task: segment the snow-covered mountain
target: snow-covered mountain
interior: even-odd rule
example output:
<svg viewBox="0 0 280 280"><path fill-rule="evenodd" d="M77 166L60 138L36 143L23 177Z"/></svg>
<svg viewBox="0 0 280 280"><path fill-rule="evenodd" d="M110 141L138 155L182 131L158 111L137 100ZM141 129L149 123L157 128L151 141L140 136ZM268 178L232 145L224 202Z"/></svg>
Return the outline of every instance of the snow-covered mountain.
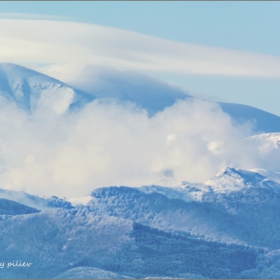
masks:
<svg viewBox="0 0 280 280"><path fill-rule="evenodd" d="M0 277L5 278L135 278L158 277L181 278L244 278L275 277L279 276L280 270L277 266L280 260L279 216L280 208L279 184L256 172L226 167L206 183L192 185L185 182L176 188L157 186L146 186L141 188L119 187L110 187L94 190L88 203L65 207L65 201L56 207L31 208L21 202L42 205L42 201L58 201L58 198L44 199L21 192L10 193L1 189L1 197L13 196L18 202L1 198L0 208L10 212L1 213L0 230L1 237L0 248L3 253L2 260L7 267L10 260L31 263L32 269L21 267L0 270ZM201 193L198 197L195 192Z"/></svg>
<svg viewBox="0 0 280 280"><path fill-rule="evenodd" d="M241 191L248 188L261 188L265 189L270 190L276 193L280 193L280 185L276 182L270 180L259 173L250 171L233 168L226 167L221 171L214 177L205 183L204 185L209 186L208 192L221 193L230 193L234 192Z"/></svg>
<svg viewBox="0 0 280 280"><path fill-rule="evenodd" d="M32 112L39 108L47 110L51 109L55 112L60 114L69 109L73 109L93 100L94 96L73 88L60 81L32 70L14 64L6 63L0 63L0 96L6 100L15 102L19 107L27 111Z"/></svg>
<svg viewBox="0 0 280 280"><path fill-rule="evenodd" d="M235 223L233 228L238 230L240 234L239 239L249 244L263 247L278 248L280 245L280 240L277 233L278 229L280 208L280 193L279 174L262 170L260 175L257 170L251 171L226 167L214 177L203 184L197 184L193 185L185 182L182 185L170 190L167 187L149 186L138 188L143 192L151 194L156 193L163 194L171 199L179 197L183 200L188 203L192 200L196 202L206 203L215 209L219 209L223 213L232 214L236 221L232 220L230 223ZM199 229L200 233L205 235L205 233ZM211 217L212 212L206 216ZM231 228L229 232L235 232ZM221 238L218 234L215 238ZM217 219L216 225L220 222ZM232 226L227 225L227 229ZM225 218L229 221L231 218ZM268 173L268 177L264 176ZM216 227L212 225L212 229Z"/></svg>
<svg viewBox="0 0 280 280"><path fill-rule="evenodd" d="M133 74L113 72L113 74L104 74L99 77L99 81L88 84L74 83L73 87L55 79L24 67L9 63L0 63L0 97L16 103L20 108L32 112L38 108L44 109L48 108L60 114L70 109L71 110L82 106L96 98L103 99L112 98L120 102L130 102L148 111L149 115L153 115L167 107L171 106L178 100L191 99L195 98L180 89L139 74ZM218 103L224 112L230 115L234 123L241 124L245 122L249 122L253 125L255 133L267 133L280 132L280 117L256 108L247 105L227 103Z"/></svg>

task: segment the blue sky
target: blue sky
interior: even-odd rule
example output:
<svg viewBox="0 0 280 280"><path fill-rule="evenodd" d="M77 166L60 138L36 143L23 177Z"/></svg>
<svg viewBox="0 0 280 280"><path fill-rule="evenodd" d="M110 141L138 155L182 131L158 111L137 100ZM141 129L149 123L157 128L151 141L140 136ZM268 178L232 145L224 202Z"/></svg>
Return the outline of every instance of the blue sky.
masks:
<svg viewBox="0 0 280 280"><path fill-rule="evenodd" d="M266 2L262 1L254 2L249 1L245 2L239 1L226 2L218 1L213 2L207 1L200 2L164 1L128 1L92 2L88 1L80 2L76 1L22 2L0 2L0 18L39 18L43 15L48 15L50 19L90 23L123 29L137 32L174 41L250 52L271 55L280 58L280 37L278 36L280 23L280 2ZM183 74L153 73L153 76L181 86L192 94L218 100L252 105L271 112L280 115L280 81L279 77L246 77L193 74Z"/></svg>

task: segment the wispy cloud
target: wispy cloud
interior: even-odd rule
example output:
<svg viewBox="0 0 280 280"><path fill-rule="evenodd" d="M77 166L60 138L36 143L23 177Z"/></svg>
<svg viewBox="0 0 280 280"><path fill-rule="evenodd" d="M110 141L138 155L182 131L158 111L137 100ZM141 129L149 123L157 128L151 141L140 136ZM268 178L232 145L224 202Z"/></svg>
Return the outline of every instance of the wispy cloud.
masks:
<svg viewBox="0 0 280 280"><path fill-rule="evenodd" d="M22 20L0 19L0 36L1 40L0 51L0 60L12 62L35 67L41 66L40 70L44 71L49 74L57 75L58 78L64 78L76 75L83 66L90 64L119 69L156 72L167 72L171 73L253 77L273 77L280 78L280 57L272 56L256 53L189 44L170 41L133 32L102 26L81 23L47 20ZM50 66L44 68L42 64Z"/></svg>

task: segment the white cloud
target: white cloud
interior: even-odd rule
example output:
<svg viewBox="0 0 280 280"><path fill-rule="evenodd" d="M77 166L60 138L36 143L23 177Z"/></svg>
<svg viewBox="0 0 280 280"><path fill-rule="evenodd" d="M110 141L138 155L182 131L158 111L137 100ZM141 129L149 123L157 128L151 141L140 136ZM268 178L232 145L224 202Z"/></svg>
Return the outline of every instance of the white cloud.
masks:
<svg viewBox="0 0 280 280"><path fill-rule="evenodd" d="M263 168L264 164L258 160L258 147L247 142L244 136L246 132L243 127L234 127L227 115L223 113L217 105L208 102L196 101L182 101L149 118L146 112L129 105L118 105L112 102L100 102L94 101L79 112L63 115L51 115L40 112L31 116L11 104L2 103L0 114L0 160L1 168L0 179L2 188L27 191L34 194L73 197L79 197L85 195L97 187L116 185L138 186L148 184L174 185L184 180L198 182L206 181L226 165L242 168Z"/></svg>
<svg viewBox="0 0 280 280"><path fill-rule="evenodd" d="M76 76L82 67L89 64L103 66L123 70L149 71L154 73L161 72L188 74L221 75L234 76L261 77L280 77L280 58L263 54L217 48L170 41L133 32L102 26L71 22L44 20L22 20L0 19L0 36L1 40L0 51L0 61L18 63L38 69L63 80Z"/></svg>

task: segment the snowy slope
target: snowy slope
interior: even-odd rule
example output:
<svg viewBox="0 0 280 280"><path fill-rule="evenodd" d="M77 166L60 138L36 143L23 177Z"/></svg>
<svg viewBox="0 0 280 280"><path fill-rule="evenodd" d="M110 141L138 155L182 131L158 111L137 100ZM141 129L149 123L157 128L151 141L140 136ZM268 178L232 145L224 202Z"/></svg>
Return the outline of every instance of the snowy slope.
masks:
<svg viewBox="0 0 280 280"><path fill-rule="evenodd" d="M125 187L112 187L97 189L92 193L93 199L88 205L90 210L101 215L111 215L117 217L121 217L132 220L136 222L163 230L172 231L180 231L197 236L216 241L241 244L247 244L243 239L246 234L247 229L243 227L238 218L231 213L226 211L222 208L218 208L214 203L190 201L192 202L186 202L180 199L170 199L163 195L155 192L155 193L146 194L133 188Z"/></svg>
<svg viewBox="0 0 280 280"><path fill-rule="evenodd" d="M280 184L256 172L249 171L231 168L226 168L225 170L207 182L206 182L213 191L204 192L201 198L202 201L212 203L223 208L226 212L234 214L240 223L247 228L249 234L245 236L243 240L255 245L275 249L279 248L280 244L279 234L280 228ZM270 178L273 178L272 173L270 173Z"/></svg>
<svg viewBox="0 0 280 280"><path fill-rule="evenodd" d="M45 75L17 65L8 63L2 63L0 66L0 96L6 100L15 102L23 109L32 112L39 109L48 110L50 109L55 112L60 114L65 112L69 108L75 108L93 100L94 96L75 89L69 86L64 83Z"/></svg>

